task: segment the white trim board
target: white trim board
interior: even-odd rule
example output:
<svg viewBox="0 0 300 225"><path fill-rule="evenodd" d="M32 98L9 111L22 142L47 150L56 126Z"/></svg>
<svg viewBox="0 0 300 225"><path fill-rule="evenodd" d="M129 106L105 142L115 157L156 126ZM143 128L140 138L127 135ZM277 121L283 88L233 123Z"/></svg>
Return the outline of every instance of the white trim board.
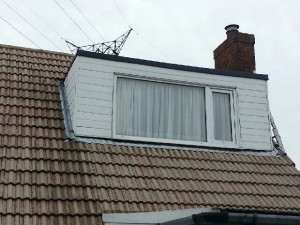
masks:
<svg viewBox="0 0 300 225"><path fill-rule="evenodd" d="M137 225L144 224L154 224L161 223L169 221L186 217L205 212L214 212L217 210L210 208L196 208L192 209L177 210L167 211L146 212L136 213L103 213L102 216L103 222L106 224L112 225L123 224L133 224Z"/></svg>

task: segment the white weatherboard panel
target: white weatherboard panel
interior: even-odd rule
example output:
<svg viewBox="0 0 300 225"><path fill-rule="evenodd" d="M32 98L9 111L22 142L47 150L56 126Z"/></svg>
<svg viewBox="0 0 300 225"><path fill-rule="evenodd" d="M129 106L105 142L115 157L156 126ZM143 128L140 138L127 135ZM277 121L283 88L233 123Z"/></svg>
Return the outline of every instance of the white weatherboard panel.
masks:
<svg viewBox="0 0 300 225"><path fill-rule="evenodd" d="M257 134L256 129L245 128L241 128L240 131L243 139L249 140L247 141L253 140L253 141L257 139L255 137L259 136L266 137L266 140L271 137L270 135L270 131L268 130L260 130L259 134L258 132Z"/></svg>
<svg viewBox="0 0 300 225"><path fill-rule="evenodd" d="M266 123L264 122L268 121L268 117L266 116L240 116L240 120L242 123L246 122L261 123Z"/></svg>
<svg viewBox="0 0 300 225"><path fill-rule="evenodd" d="M78 70L77 63L76 61L75 61L70 69L67 77L64 83L65 89L66 92L65 92L69 109L71 118L72 126L73 130L74 129L75 119L75 109L76 91L76 79Z"/></svg>
<svg viewBox="0 0 300 225"><path fill-rule="evenodd" d="M245 149L250 149L265 150L271 150L272 144L271 146L271 142L269 143L265 143L249 142L243 141L242 144L242 148Z"/></svg>
<svg viewBox="0 0 300 225"><path fill-rule="evenodd" d="M260 143L264 143L268 144L270 142L268 141L270 138L269 136L257 135L246 135L243 139L244 142L251 142ZM255 140L253 139L255 136Z"/></svg>
<svg viewBox="0 0 300 225"><path fill-rule="evenodd" d="M249 106L249 108L242 108L240 105L239 110L240 116L245 116L250 117L254 116L254 117L258 116L256 117L268 117L268 110L266 109L262 110L258 109L254 109Z"/></svg>
<svg viewBox="0 0 300 225"><path fill-rule="evenodd" d="M78 116L80 113L80 112L93 114L102 115L112 115L112 108L108 107L89 105L77 103L77 107L79 108L77 112Z"/></svg>
<svg viewBox="0 0 300 225"><path fill-rule="evenodd" d="M239 99L241 102L248 103L260 104L264 104L266 105L268 104L267 99L266 97L255 97L251 96L239 95ZM243 92L242 90L241 92Z"/></svg>
<svg viewBox="0 0 300 225"><path fill-rule="evenodd" d="M254 91L256 92L249 90L245 89L245 90L242 91L244 92L239 93L239 96L244 96L257 97L266 98L266 96L267 96L265 91Z"/></svg>
<svg viewBox="0 0 300 225"><path fill-rule="evenodd" d="M112 117L111 113L109 114L100 114L90 113L88 112L91 115L87 118L90 120L94 121L105 122L111 120L111 115ZM78 111L77 112L77 118L79 118L83 120L86 120L86 116L87 112ZM94 118L95 117L97 118Z"/></svg>
<svg viewBox="0 0 300 225"><path fill-rule="evenodd" d="M93 118L88 118L88 119L80 117L77 117L78 121L76 125L82 127L87 127L92 128L99 129L100 126L102 129L109 130L111 129L111 123L106 121L93 120L95 119ZM97 119L99 118L94 118Z"/></svg>
<svg viewBox="0 0 300 225"><path fill-rule="evenodd" d="M270 125L268 124L270 123L267 123L263 122L265 123L249 122L242 122L241 125L242 128L251 129L253 129L258 130L256 129L265 130L269 130Z"/></svg>
<svg viewBox="0 0 300 225"><path fill-rule="evenodd" d="M94 92L107 93L112 93L112 89L111 89L110 85L106 86L101 86L101 88L99 88L99 85L92 85L79 82L77 86L77 89L82 90L86 90Z"/></svg>
<svg viewBox="0 0 300 225"><path fill-rule="evenodd" d="M84 127L76 126L75 129L76 136L88 137L92 137L94 138L98 137L105 138L111 138L111 130L99 129L92 128L86 127Z"/></svg>
<svg viewBox="0 0 300 225"><path fill-rule="evenodd" d="M259 103L249 102L245 102L240 100L239 103L240 103L239 106L240 109L251 109L256 110L267 111L268 105L269 104Z"/></svg>
<svg viewBox="0 0 300 225"><path fill-rule="evenodd" d="M124 76L153 80L182 83L200 86L208 86L216 88L230 88L236 90L237 94L237 103L236 107L238 115L239 126L238 138L241 141L240 146L245 149L271 150L271 136L269 118L269 111L267 95L267 82L263 80L198 73L133 64L90 58L77 56L67 77L65 83L68 101L72 102L70 110L74 121L75 135L81 136L105 138L112 138L113 110L114 79L118 73Z"/></svg>
<svg viewBox="0 0 300 225"><path fill-rule="evenodd" d="M112 71L116 73L133 74L148 77L153 77L162 78L181 81L194 82L201 81L200 83L216 85L220 84L221 85L232 86L232 83L238 83L240 88L244 88L246 90L256 90L266 92L266 81L260 80L240 78L238 77L218 76L210 74L191 72L177 70L162 68L133 64L117 62L98 59L89 58L83 57L78 57L78 60L83 68L94 68L95 71L108 73ZM142 71L144 73L139 73Z"/></svg>
<svg viewBox="0 0 300 225"><path fill-rule="evenodd" d="M107 100L97 99L92 96L90 98L86 97L77 96L76 99L76 111L84 111L85 106L83 105L96 106L101 107L110 108L112 107L111 102L112 101Z"/></svg>
<svg viewBox="0 0 300 225"><path fill-rule="evenodd" d="M87 90L85 90L77 89L77 96L84 98L90 98L102 100L108 101L112 101L112 93L98 92Z"/></svg>

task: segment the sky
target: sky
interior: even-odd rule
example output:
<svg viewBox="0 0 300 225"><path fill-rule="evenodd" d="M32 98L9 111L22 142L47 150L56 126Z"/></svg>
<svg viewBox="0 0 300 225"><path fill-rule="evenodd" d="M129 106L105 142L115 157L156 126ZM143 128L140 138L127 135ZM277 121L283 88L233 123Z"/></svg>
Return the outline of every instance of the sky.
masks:
<svg viewBox="0 0 300 225"><path fill-rule="evenodd" d="M300 0L250 0L246 1L234 0L211 0L207 1L199 0L42 0L0 0L0 44L4 44L57 51L70 52L65 39L79 46L114 40L131 27L135 30L130 35L121 52L122 56L210 68L214 68L213 50L226 38L224 27L232 23L240 25L240 32L255 34L256 73L269 75L268 87L270 108L287 153L300 170L300 147L298 142L300 137L300 62L299 58L300 48L300 23ZM15 27L13 29L8 23Z"/></svg>

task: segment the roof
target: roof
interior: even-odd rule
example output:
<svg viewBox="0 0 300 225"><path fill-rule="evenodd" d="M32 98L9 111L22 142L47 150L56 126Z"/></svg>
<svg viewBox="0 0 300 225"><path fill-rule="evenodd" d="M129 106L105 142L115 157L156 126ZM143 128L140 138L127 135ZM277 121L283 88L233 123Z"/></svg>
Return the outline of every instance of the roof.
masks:
<svg viewBox="0 0 300 225"><path fill-rule="evenodd" d="M88 143L68 141L65 134L62 110L58 88L58 80L64 78L73 57L73 55L10 46L0 45L0 161L1 165L0 178L0 224L7 224L102 224L101 214L105 212L142 212L207 207L235 210L245 210L284 213L300 213L300 174L287 156L260 156L221 152L187 151L173 149L123 145Z"/></svg>
<svg viewBox="0 0 300 225"><path fill-rule="evenodd" d="M139 59L120 56L104 54L100 54L98 53L80 50L78 50L76 56L80 56L92 58L96 58L106 60L121 62L135 64L150 66L155 67L171 69L191 72L204 73L214 75L218 75L235 77L255 79L264 80L268 81L268 75L264 74L249 73L245 72L233 71L214 69L199 67L183 65L168 63L154 61Z"/></svg>

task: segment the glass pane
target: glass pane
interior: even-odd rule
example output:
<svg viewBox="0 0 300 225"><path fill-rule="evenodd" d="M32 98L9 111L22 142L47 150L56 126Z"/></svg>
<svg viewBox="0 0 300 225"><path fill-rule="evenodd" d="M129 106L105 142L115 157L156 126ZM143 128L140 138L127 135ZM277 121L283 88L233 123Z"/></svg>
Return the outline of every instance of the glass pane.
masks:
<svg viewBox="0 0 300 225"><path fill-rule="evenodd" d="M196 141L206 141L205 102L205 92L203 88L172 84L123 78L118 78L117 83L117 102L116 133L121 135L147 137L179 140Z"/></svg>
<svg viewBox="0 0 300 225"><path fill-rule="evenodd" d="M213 104L214 124L214 136L215 140L228 141L232 141L232 137L231 116L230 95L230 94L225 93L213 92Z"/></svg>

